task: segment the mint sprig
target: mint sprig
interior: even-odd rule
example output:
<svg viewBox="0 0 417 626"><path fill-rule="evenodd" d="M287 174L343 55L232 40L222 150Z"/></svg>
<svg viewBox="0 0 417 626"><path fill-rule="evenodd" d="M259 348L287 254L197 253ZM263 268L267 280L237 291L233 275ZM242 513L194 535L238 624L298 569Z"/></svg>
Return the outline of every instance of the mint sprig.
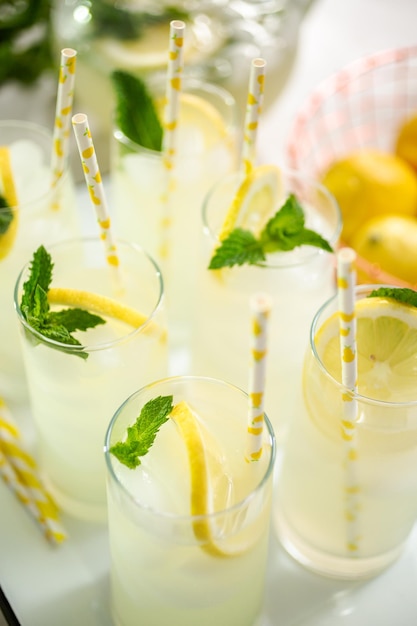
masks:
<svg viewBox="0 0 417 626"><path fill-rule="evenodd" d="M5 198L0 194L0 235L5 234L10 226L11 223L14 218L14 215L12 210Z"/></svg>
<svg viewBox="0 0 417 626"><path fill-rule="evenodd" d="M412 289L408 288L400 288L382 287L372 291L367 297L381 297L390 298L395 300L404 304L410 305L417 308L417 292Z"/></svg>
<svg viewBox="0 0 417 626"><path fill-rule="evenodd" d="M148 149L160 152L162 149L163 129L151 96L145 84L141 79L121 70L116 70L111 75L116 97L116 107L115 120L118 127L131 141Z"/></svg>
<svg viewBox="0 0 417 626"><path fill-rule="evenodd" d="M304 210L294 194L290 194L284 204L267 223L257 239L250 231L239 228L234 229L222 242L215 251L207 269L218 269L246 264L255 265L266 261L266 254L281 251L290 251L299 246L306 245L317 247L329 252L333 252L332 246L322 236L314 231L305 228Z"/></svg>
<svg viewBox="0 0 417 626"><path fill-rule="evenodd" d="M132 469L140 465L141 461L139 457L146 455L153 444L157 433L162 425L168 420L169 415L173 409L173 395L168 396L160 396L147 402L143 407L134 425L127 428L127 437L125 441L117 443L110 447L109 452L115 456L121 463Z"/></svg>
<svg viewBox="0 0 417 626"><path fill-rule="evenodd" d="M76 346L82 344L71 334L77 330L83 331L105 323L104 319L85 310L78 308L70 308L59 311L50 311L47 294L52 280L53 263L50 255L42 245L35 251L30 267L30 276L24 284L20 307L23 316L31 327L46 338L65 344ZM88 354L84 351L75 351L72 353L84 359L88 359ZM66 352L65 348L56 348Z"/></svg>

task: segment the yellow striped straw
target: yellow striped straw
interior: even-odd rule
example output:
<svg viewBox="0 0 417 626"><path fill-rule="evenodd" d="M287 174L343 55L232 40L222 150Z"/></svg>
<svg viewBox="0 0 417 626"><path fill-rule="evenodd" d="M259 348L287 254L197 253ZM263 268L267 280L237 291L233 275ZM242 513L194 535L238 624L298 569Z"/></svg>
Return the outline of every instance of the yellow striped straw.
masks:
<svg viewBox="0 0 417 626"><path fill-rule="evenodd" d="M185 22L178 20L173 20L170 24L169 46L165 97L164 118L163 125L164 129L162 149L165 172L165 186L161 198L162 209L160 255L162 259L169 257L169 234L171 219L169 207L170 203L170 194L175 185L173 178L177 147L177 133L183 70L183 48L185 28Z"/></svg>
<svg viewBox="0 0 417 626"><path fill-rule="evenodd" d="M250 72L248 93L245 118L244 123L244 132L242 148L241 166L244 173L249 174L254 165L256 157L256 141L260 114L262 109L264 89L266 61L261 58L256 58L252 60Z"/></svg>
<svg viewBox="0 0 417 626"><path fill-rule="evenodd" d="M44 487L38 475L35 461L23 447L19 431L3 399L0 397L0 473L4 480L38 523L41 527L47 539L54 544L58 544L65 540L67 535L60 522L58 508Z"/></svg>
<svg viewBox="0 0 417 626"><path fill-rule="evenodd" d="M258 461L262 454L262 446L264 419L264 404L267 346L267 330L272 304L270 296L263 293L258 293L253 296L250 301L252 333L251 334L251 366L249 372L249 400L248 423L247 431L248 432L246 458L248 462Z"/></svg>
<svg viewBox="0 0 417 626"><path fill-rule="evenodd" d="M65 48L61 50L60 67L57 96L54 128L52 158L51 166L52 176L52 186L54 187L62 175L68 161L70 128L70 123L72 111L74 91L76 60L77 52L71 48Z"/></svg>
<svg viewBox="0 0 417 626"><path fill-rule="evenodd" d="M91 133L89 128L87 114L77 114L72 117L72 122L83 169L86 183L92 205L96 213L97 220L100 230L100 236L104 243L106 252L106 258L109 265L115 268L119 266L119 259L116 246L112 236L111 225L104 188L94 147Z"/></svg>
<svg viewBox="0 0 417 626"><path fill-rule="evenodd" d="M355 294L356 276L355 269L356 253L350 248L342 248L337 255L337 274L340 344L342 364L342 383L346 391L342 392L343 414L341 422L341 433L344 443L345 493L347 532L346 546L348 553L352 556L357 556L359 551L360 537L358 527L360 488L357 465L358 461L356 419L357 421L357 403L355 395L357 391L357 359L356 336Z"/></svg>

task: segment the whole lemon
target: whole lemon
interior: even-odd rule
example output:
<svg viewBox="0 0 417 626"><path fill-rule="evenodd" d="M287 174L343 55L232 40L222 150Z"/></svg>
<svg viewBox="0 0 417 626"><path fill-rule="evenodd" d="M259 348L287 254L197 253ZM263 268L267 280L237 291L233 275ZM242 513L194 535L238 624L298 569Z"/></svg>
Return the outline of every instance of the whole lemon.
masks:
<svg viewBox="0 0 417 626"><path fill-rule="evenodd" d="M358 230L352 239L352 246L358 254L368 261L378 266L384 271L411 284L417 284L417 218L408 216L396 215L382 215L366 221Z"/></svg>
<svg viewBox="0 0 417 626"><path fill-rule="evenodd" d="M373 217L383 214L395 214L412 215L417 213L417 176L409 165L395 155L371 149L364 149L332 164L323 177L323 183L335 197L340 207L343 219L342 240L349 244L353 236L363 223Z"/></svg>
<svg viewBox="0 0 417 626"><path fill-rule="evenodd" d="M404 123L400 128L396 141L395 149L395 153L412 167L417 174L417 114Z"/></svg>

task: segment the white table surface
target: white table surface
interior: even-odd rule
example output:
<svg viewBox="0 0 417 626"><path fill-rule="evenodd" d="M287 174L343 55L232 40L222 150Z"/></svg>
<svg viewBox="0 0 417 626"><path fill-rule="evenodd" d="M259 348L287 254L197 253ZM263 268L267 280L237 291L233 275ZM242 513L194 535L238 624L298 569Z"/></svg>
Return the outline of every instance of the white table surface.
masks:
<svg viewBox="0 0 417 626"><path fill-rule="evenodd" d="M68 541L58 548L51 548L5 484L0 482L0 583L23 626L111 626L108 610L108 559L107 536L105 527L76 522L64 516L64 523L70 534ZM417 0L315 0L308 9L301 27L298 49L288 80L278 99L264 114L259 128L259 154L262 161L283 162L286 142L295 113L317 83L357 58L382 49L417 44ZM265 608L264 626L415 626L417 622L417 528L400 559L389 569L378 577L361 584L350 584L328 580L307 572L286 555L272 536Z"/></svg>

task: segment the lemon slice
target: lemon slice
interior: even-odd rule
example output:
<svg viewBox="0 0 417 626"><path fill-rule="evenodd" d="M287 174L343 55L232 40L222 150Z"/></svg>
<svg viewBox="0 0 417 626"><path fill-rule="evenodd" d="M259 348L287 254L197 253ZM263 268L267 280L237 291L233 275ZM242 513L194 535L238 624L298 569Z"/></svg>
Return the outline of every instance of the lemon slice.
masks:
<svg viewBox="0 0 417 626"><path fill-rule="evenodd" d="M6 231L0 235L0 259L5 258L10 251L14 242L17 233L18 217L18 213L16 209L18 202L14 181L10 157L10 149L6 146L0 146L0 177L2 184L2 194L10 207L12 207L12 219Z"/></svg>
<svg viewBox="0 0 417 626"><path fill-rule="evenodd" d="M161 335L161 339L166 340L166 331L155 322L136 310L132 308L103 295L81 290L62 288L51 288L48 292L48 300L50 304L65 305L85 309L97 314L113 318L126 323L134 328L138 328L146 324L144 331L148 333L157 333Z"/></svg>
<svg viewBox="0 0 417 626"><path fill-rule="evenodd" d="M359 300L356 304L357 328L358 382L358 391L362 395L373 399L394 402L417 401L417 308L388 298L373 297ZM317 333L315 341L319 356L328 371L336 380L341 381L341 362L338 313L336 313L326 321Z"/></svg>
<svg viewBox="0 0 417 626"><path fill-rule="evenodd" d="M252 169L246 176L240 186L229 208L219 234L220 240L224 240L234 228L240 227L251 231L255 236L259 234L267 222L275 213L278 207L279 199L283 192L281 176L279 168L272 165L262 165Z"/></svg>
<svg viewBox="0 0 417 626"><path fill-rule="evenodd" d="M196 94L183 92L180 96L180 105L178 123L178 144L184 152L190 153L210 148L219 142L228 138L228 129L220 112L212 104ZM165 98L156 98L155 105L160 119L164 119ZM230 150L232 150L232 145L230 145Z"/></svg>
<svg viewBox="0 0 417 626"><path fill-rule="evenodd" d="M243 551L241 545L234 550L226 550L220 547L213 536L213 527L207 516L211 513L223 510L227 507L230 491L230 483L219 460L207 448L206 436L203 438L198 422L187 402L183 401L174 406L170 416L174 420L180 431L181 436L187 450L191 482L191 493L190 497L191 515L198 518L193 521L193 530L196 537L201 543L201 548L213 556L221 557L236 556Z"/></svg>

